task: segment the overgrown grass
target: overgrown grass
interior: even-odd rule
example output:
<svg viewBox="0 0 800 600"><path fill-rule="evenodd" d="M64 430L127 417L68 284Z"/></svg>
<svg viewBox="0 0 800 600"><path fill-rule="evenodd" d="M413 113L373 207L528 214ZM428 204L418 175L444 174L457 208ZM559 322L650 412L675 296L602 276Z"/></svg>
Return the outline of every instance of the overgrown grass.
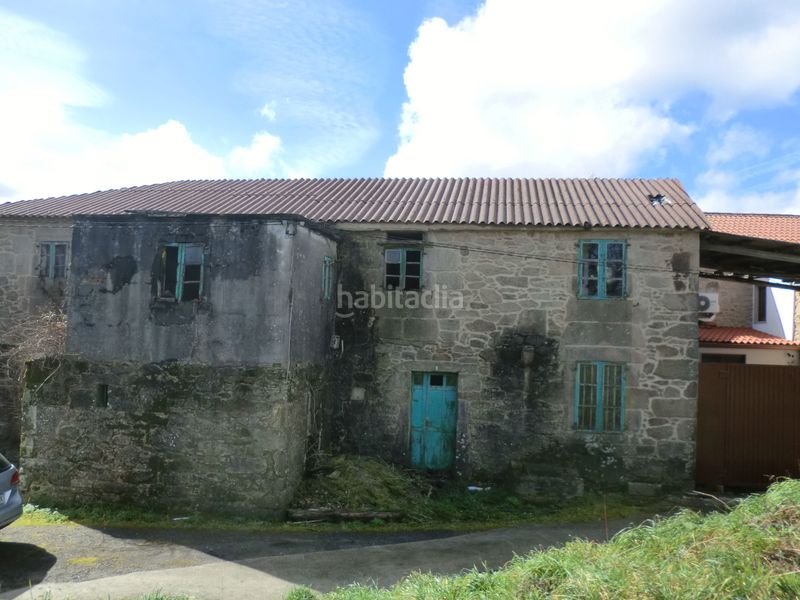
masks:
<svg viewBox="0 0 800 600"><path fill-rule="evenodd" d="M158 527L232 529L267 531L360 531L382 533L419 530L471 531L525 523L584 522L626 517L637 514L653 514L670 507L660 502L616 494L591 494L569 501L523 498L503 486L469 492L465 483L456 481L435 486L425 477L372 458L340 456L332 459L301 484L294 505L298 507L331 508L352 511L396 511L404 514L402 522L385 523L379 520L367 523L281 523L234 517L223 517L186 513L172 515L128 507L92 506L45 508L28 506L17 526L78 523L95 526L116 527Z"/></svg>
<svg viewBox="0 0 800 600"><path fill-rule="evenodd" d="M666 507L663 503L646 501L619 495L587 495L581 498L557 503L536 504L496 491L471 494L453 489L446 492L442 498L431 502L433 508L430 515L420 520L387 523L377 520L366 523L356 522L334 523L285 523L246 518L212 516L200 514L180 514L172 515L133 508L101 506L66 507L57 509L26 505L24 515L10 527L58 525L63 527L78 524L99 527L134 528L175 528L277 532L345 532L386 533L416 531L474 531L527 523L561 523L597 521L641 514L653 514Z"/></svg>
<svg viewBox="0 0 800 600"><path fill-rule="evenodd" d="M577 541L560 548L516 558L503 569L493 572L472 571L460 576L445 577L415 574L387 591L355 585L324 596L325 600L488 599L528 598L532 600L553 598L566 599L708 599L712 598L785 599L800 597L800 481L788 480L774 484L767 493L750 496L729 513L713 513L705 517L689 510L667 519L648 523L621 533L606 544ZM290 600L308 600L318 597L304 588L290 593Z"/></svg>
<svg viewBox="0 0 800 600"><path fill-rule="evenodd" d="M600 495L592 494L570 501L554 501L550 499L535 499L518 496L509 487L492 485L479 491L468 491L466 483L455 481L442 485L435 485L425 476L386 463L374 458L347 456L335 456L302 483L293 506L304 508L330 508L351 511L396 511L404 513L404 521L411 526L432 525L463 528L500 526L526 522L577 522L629 516L638 512L653 512L665 506L658 502L632 498L621 494Z"/></svg>

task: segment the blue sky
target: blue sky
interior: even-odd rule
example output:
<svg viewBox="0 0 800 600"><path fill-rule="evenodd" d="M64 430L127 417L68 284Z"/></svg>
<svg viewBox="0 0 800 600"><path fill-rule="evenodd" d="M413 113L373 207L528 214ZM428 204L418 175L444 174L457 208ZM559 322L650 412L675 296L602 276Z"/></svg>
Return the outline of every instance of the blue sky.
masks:
<svg viewBox="0 0 800 600"><path fill-rule="evenodd" d="M706 210L800 213L800 4L793 0L754 1L624 0L564 0L558 3L521 0L322 0L303 2L284 0L0 1L0 200L29 198L188 178L251 177L483 176L678 177Z"/></svg>

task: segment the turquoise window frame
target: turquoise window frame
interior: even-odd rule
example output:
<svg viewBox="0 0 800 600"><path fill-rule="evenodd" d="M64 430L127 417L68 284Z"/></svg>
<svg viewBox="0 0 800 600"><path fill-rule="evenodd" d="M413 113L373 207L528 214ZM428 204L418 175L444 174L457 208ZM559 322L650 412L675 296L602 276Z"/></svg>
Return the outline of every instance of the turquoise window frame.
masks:
<svg viewBox="0 0 800 600"><path fill-rule="evenodd" d="M623 299L627 297L627 242L623 240L580 240L579 245L578 270L578 296L583 299L598 299L602 300L613 299ZM609 245L622 245L622 272L621 276L622 294L609 296L607 292L607 258ZM595 243L598 247L598 254L597 263L598 267L597 284L597 290L595 294L586 294L584 283L584 267L595 261L584 258L584 247Z"/></svg>
<svg viewBox="0 0 800 600"><path fill-rule="evenodd" d="M334 271L333 267L335 260L332 256L328 256L323 257L322 278L322 290L323 300L330 301L333 297L333 293Z"/></svg>
<svg viewBox="0 0 800 600"><path fill-rule="evenodd" d="M414 264L419 264L419 276L410 276L418 279L419 283L418 288L410 288L412 291L421 290L423 287L422 283L424 254L421 247L389 246L384 249L384 287L387 289L407 290L407 265L408 261L407 256L408 252L419 252L419 261L410 261ZM400 268L400 275L388 274L388 264L399 264L394 262L390 263L387 258L387 252L399 251L401 253ZM399 285L395 287L390 287L387 282L389 277L399 277Z"/></svg>
<svg viewBox="0 0 800 600"><path fill-rule="evenodd" d="M68 245L66 242L41 242L40 247L40 274L47 279L53 280L62 279L66 279L67 275ZM56 275L56 249L59 245L64 247L64 255L63 274ZM46 261L45 265L41 265L43 254L46 254ZM41 251L46 249L46 253L42 253Z"/></svg>
<svg viewBox="0 0 800 600"><path fill-rule="evenodd" d="M178 302L183 302L183 290L185 279L185 275L186 265L185 256L187 248L198 248L200 251L200 277L198 282L198 302L202 296L204 288L204 273L205 249L202 244L194 243L166 243L161 248L166 248L170 247L178 249L176 279L174 300ZM174 299L168 296L164 296L163 283L164 272L162 272L159 283L159 296L163 299ZM165 270L164 258L162 254L162 259L161 268Z"/></svg>
<svg viewBox="0 0 800 600"><path fill-rule="evenodd" d="M573 424L577 430L589 432L611 432L618 433L624 431L625 423L626 392L627 384L627 366L623 363L600 361L581 361L576 364L574 403L574 413ZM620 377L618 385L619 389L619 406L615 407L619 412L618 425L612 428L605 426L606 393L613 387L607 384L606 378L608 369L619 369ZM581 392L583 387L587 385L594 388L594 421L589 428L581 425L581 407L586 405L581 404ZM581 380L582 367L590 365L595 367L596 378L595 382L585 382Z"/></svg>

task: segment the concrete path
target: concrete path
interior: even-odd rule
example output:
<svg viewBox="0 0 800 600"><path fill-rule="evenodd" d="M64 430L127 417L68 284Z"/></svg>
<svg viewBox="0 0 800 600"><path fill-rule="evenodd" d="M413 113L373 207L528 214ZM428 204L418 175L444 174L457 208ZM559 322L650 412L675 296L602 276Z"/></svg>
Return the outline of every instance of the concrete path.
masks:
<svg viewBox="0 0 800 600"><path fill-rule="evenodd" d="M355 582L386 587L415 571L454 574L474 567L491 569L502 566L516 554L524 554L535 549L560 545L576 537L601 541L605 540L605 524L599 523L549 526L528 526L462 535L441 539L248 559L234 562L221 561L190 567L146 571L76 583L44 583L27 590L18 590L0 594L0 600L23 598L39 599L48 594L50 599L88 600L130 598L158 590L175 594L185 594L202 600L261 600L282 599L294 586L305 585L322 592ZM608 528L611 535L643 519L609 521Z"/></svg>

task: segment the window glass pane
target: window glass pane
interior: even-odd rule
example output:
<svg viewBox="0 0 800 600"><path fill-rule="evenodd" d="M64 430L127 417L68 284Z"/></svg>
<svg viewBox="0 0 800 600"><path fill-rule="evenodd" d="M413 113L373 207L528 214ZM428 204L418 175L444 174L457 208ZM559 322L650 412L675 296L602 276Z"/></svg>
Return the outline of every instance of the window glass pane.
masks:
<svg viewBox="0 0 800 600"><path fill-rule="evenodd" d="M446 385L452 387L457 387L458 383L458 374L452 373L454 374L450 374L446 375Z"/></svg>
<svg viewBox="0 0 800 600"><path fill-rule="evenodd" d="M407 263L406 268L406 275L409 276L419 277L420 273L420 263Z"/></svg>
<svg viewBox="0 0 800 600"><path fill-rule="evenodd" d="M385 252L385 259L386 263L400 263L402 260L402 254L403 254L401 249L386 249Z"/></svg>
<svg viewBox="0 0 800 600"><path fill-rule="evenodd" d="M582 251L582 258L587 259L598 259L599 255L599 247L597 243L584 243L581 245Z"/></svg>
<svg viewBox="0 0 800 600"><path fill-rule="evenodd" d="M580 266L580 294L583 296L593 296L597 295L598 287L598 278L599 268L596 260L582 262ZM587 246L597 248L596 244L583 245L585 255Z"/></svg>
<svg viewBox="0 0 800 600"><path fill-rule="evenodd" d="M608 262L606 266L606 279L622 279L624 270L623 263L621 262L615 261L613 262Z"/></svg>
<svg viewBox="0 0 800 600"><path fill-rule="evenodd" d="M421 251L417 250L406 250L406 261L410 263L412 262L419 263L421 260Z"/></svg>
<svg viewBox="0 0 800 600"><path fill-rule="evenodd" d="M581 293L582 296L597 296L598 284L597 279L588 279L584 278L582 282Z"/></svg>
<svg viewBox="0 0 800 600"><path fill-rule="evenodd" d="M578 367L577 416L576 414L577 428L585 430L591 430L595 428L597 407L597 366L593 363L579 363Z"/></svg>
<svg viewBox="0 0 800 600"><path fill-rule="evenodd" d="M188 301L200 299L199 298L200 285L199 282L194 282L190 283L184 282L182 290L181 301Z"/></svg>
<svg viewBox="0 0 800 600"><path fill-rule="evenodd" d="M203 250L202 246L192 245L188 245L184 247L184 264L189 265L198 265L202 264Z"/></svg>
<svg viewBox="0 0 800 600"><path fill-rule="evenodd" d="M603 402L603 429L610 431L618 431L622 430L623 415L623 396L624 392L623 385L624 380L623 375L625 366L617 364L605 364L604 369Z"/></svg>
<svg viewBox="0 0 800 600"><path fill-rule="evenodd" d="M607 245L606 256L607 260L617 260L621 261L623 259L624 245L623 243L609 243Z"/></svg>
<svg viewBox="0 0 800 600"><path fill-rule="evenodd" d="M623 282L619 278L614 280L607 280L606 285L606 296L611 297L622 297L624 292L623 287Z"/></svg>
<svg viewBox="0 0 800 600"><path fill-rule="evenodd" d="M423 385L424 379L424 374L420 372L416 372L412 373L412 381L413 385Z"/></svg>
<svg viewBox="0 0 800 600"><path fill-rule="evenodd" d="M386 263L386 275L395 275L399 276L401 272L401 265L398 263Z"/></svg>
<svg viewBox="0 0 800 600"><path fill-rule="evenodd" d="M54 259L53 277L57 279L63 279L66 275L66 244L55 244L54 249L55 261Z"/></svg>
<svg viewBox="0 0 800 600"><path fill-rule="evenodd" d="M386 277L385 284L386 288L391 289L398 288L400 285L400 276L388 275Z"/></svg>
<svg viewBox="0 0 800 600"><path fill-rule="evenodd" d="M409 290L420 290L420 277L413 277L407 276L405 279L404 289Z"/></svg>
<svg viewBox="0 0 800 600"><path fill-rule="evenodd" d="M201 277L201 265L186 265L184 268L184 284L191 282L199 282Z"/></svg>
<svg viewBox="0 0 800 600"><path fill-rule="evenodd" d="M440 387L444 385L444 375L440 374L430 374L430 387Z"/></svg>

